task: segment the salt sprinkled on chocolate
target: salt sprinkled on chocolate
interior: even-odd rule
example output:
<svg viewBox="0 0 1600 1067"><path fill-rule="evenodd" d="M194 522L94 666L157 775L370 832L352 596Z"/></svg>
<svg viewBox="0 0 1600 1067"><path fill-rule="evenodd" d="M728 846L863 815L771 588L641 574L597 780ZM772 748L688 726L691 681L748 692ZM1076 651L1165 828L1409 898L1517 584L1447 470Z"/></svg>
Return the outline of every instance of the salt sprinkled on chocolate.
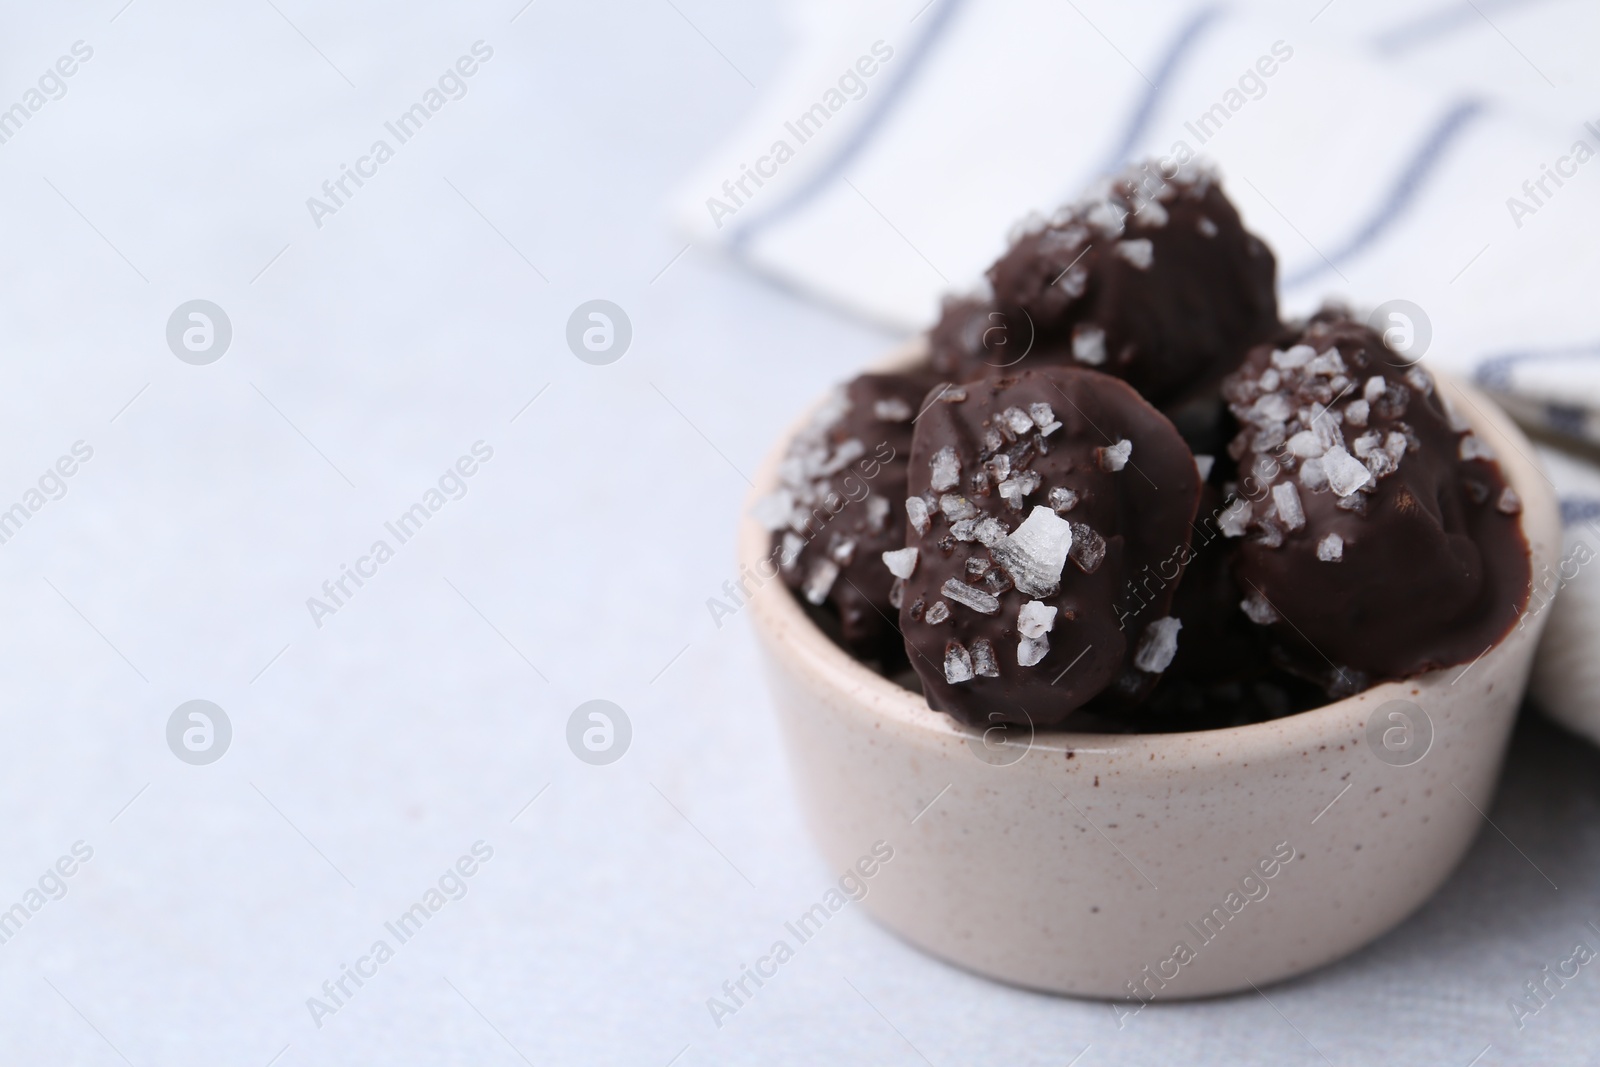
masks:
<svg viewBox="0 0 1600 1067"><path fill-rule="evenodd" d="M974 676L972 659L968 651L960 642L952 640L946 644L943 667L945 680L952 685L970 681Z"/></svg>
<svg viewBox="0 0 1600 1067"><path fill-rule="evenodd" d="M1104 447L1098 451L1099 462L1103 469L1109 471L1122 471L1132 455L1132 442L1126 439L1121 439L1111 445Z"/></svg>
<svg viewBox="0 0 1600 1067"><path fill-rule="evenodd" d="M971 649L971 660L974 674L981 677L996 678L1000 676L994 649L992 644L988 639L978 638L973 641Z"/></svg>
<svg viewBox="0 0 1600 1067"><path fill-rule="evenodd" d="M1106 362L1105 333L1101 328L1091 325L1080 325L1074 329L1071 340L1073 358L1084 364L1098 367Z"/></svg>
<svg viewBox="0 0 1600 1067"><path fill-rule="evenodd" d="M1266 626L1279 621L1279 616L1276 610L1263 598L1253 593L1241 602L1240 607L1251 620L1259 625Z"/></svg>
<svg viewBox="0 0 1600 1067"><path fill-rule="evenodd" d="M967 585L958 578L953 577L946 580L941 592L951 601L965 606L982 614L989 615L995 614L999 608L999 599L972 586Z"/></svg>
<svg viewBox="0 0 1600 1067"><path fill-rule="evenodd" d="M918 534L925 533L929 526L929 508L927 503L922 497L908 497L905 502L905 508L909 523Z"/></svg>
<svg viewBox="0 0 1600 1067"><path fill-rule="evenodd" d="M1059 609L1045 604L1041 601L1034 600L1026 603L1019 610L1017 628L1022 637L1034 639L1041 638L1053 628Z"/></svg>
<svg viewBox="0 0 1600 1067"><path fill-rule="evenodd" d="M1164 617L1152 621L1146 626L1132 662L1136 668L1147 673L1162 673L1170 665L1177 651L1179 631L1183 628L1181 621L1171 617Z"/></svg>
<svg viewBox="0 0 1600 1067"><path fill-rule="evenodd" d="M936 490L945 490L956 488L960 481L961 464L954 449L948 446L932 456L930 486Z"/></svg>
<svg viewBox="0 0 1600 1067"><path fill-rule="evenodd" d="M1148 270L1152 264L1154 256L1152 242L1147 239L1129 239L1119 242L1115 249L1116 253L1140 270Z"/></svg>
<svg viewBox="0 0 1600 1067"><path fill-rule="evenodd" d="M1527 587L1527 548L1516 519L1497 508L1505 487L1489 448L1447 404L1432 374L1399 358L1376 332L1336 308L1319 313L1293 337L1256 347L1222 387L1240 429L1228 449L1241 472L1216 525L1238 545L1234 569L1245 596L1240 608L1262 631L1274 661L1334 694L1350 692L1352 681L1407 677L1428 669L1469 661L1513 626Z"/></svg>
<svg viewBox="0 0 1600 1067"><path fill-rule="evenodd" d="M874 405L874 414L879 420L893 422L901 422L909 420L913 414L911 406L897 396L876 401Z"/></svg>
<svg viewBox="0 0 1600 1067"><path fill-rule="evenodd" d="M912 547L895 550L884 551L881 555L883 562L894 576L901 579L910 578L915 570L919 554L919 549Z"/></svg>
<svg viewBox="0 0 1600 1067"><path fill-rule="evenodd" d="M967 384L969 400L960 406L933 405L916 423L909 469L911 496L930 490L939 470L986 473L985 491L943 491L924 531L909 525L906 544L920 552L905 591L899 622L929 705L975 726L1015 720L1046 728L1061 723L1087 703L1109 714L1138 702L1159 678L1132 665L1148 621L1168 616L1176 582L1136 584L1137 577L1160 566L1171 576L1173 554L1186 552L1200 484L1195 459L1171 423L1119 379L1072 367L1042 365ZM942 666L950 640L967 648L974 675L958 684L949 682ZM1107 451L1116 465L1126 465L1136 449L1145 478L1105 467ZM988 663L977 651L980 639L996 650L994 675L977 668Z"/></svg>
<svg viewBox="0 0 1600 1067"><path fill-rule="evenodd" d="M784 582L808 604L837 622L825 628L851 652L882 664L904 662L904 643L892 620L900 606L893 600L895 577L880 565L881 552L905 547L907 518L901 514L914 426L908 420L937 380L927 373L905 374L864 374L827 396L809 422L793 438L779 466L779 487L756 505L755 515L772 533L773 552ZM901 421L886 421L885 416L904 412Z"/></svg>

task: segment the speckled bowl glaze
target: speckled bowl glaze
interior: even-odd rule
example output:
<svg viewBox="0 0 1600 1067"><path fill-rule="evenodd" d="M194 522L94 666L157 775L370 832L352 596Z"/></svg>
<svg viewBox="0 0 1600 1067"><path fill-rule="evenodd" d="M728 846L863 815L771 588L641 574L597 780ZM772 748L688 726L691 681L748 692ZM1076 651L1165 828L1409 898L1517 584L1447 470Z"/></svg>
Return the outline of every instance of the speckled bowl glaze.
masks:
<svg viewBox="0 0 1600 1067"><path fill-rule="evenodd" d="M1484 823L1544 617L1540 612L1472 664L1376 686L1349 699L1267 723L1207 732L1141 735L1039 733L1030 739L989 739L929 709L923 699L855 662L814 625L775 578L757 588L750 604L804 811L830 867L845 870L883 840L894 853L868 880L863 906L882 924L926 951L984 975L1039 990L1120 1000L1118 1014L1139 1010L1141 1001L1220 994L1292 976L1342 957L1397 925L1436 892ZM1507 479L1521 497L1534 572L1556 562L1561 537L1556 501L1521 432L1483 395L1435 374L1480 435L1494 446ZM740 530L739 557L749 574L769 572L767 532L747 517ZM774 487L782 442L759 473L753 500ZM915 358L903 351L888 366Z"/></svg>

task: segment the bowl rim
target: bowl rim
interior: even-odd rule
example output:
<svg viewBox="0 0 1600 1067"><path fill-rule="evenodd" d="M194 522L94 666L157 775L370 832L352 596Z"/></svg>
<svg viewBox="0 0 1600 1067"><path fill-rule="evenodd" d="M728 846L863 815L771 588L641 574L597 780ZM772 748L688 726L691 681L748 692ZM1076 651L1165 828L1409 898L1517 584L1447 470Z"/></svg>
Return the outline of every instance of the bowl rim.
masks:
<svg viewBox="0 0 1600 1067"><path fill-rule="evenodd" d="M1360 730L1369 711L1387 701L1422 695L1432 688L1452 685L1448 676L1464 674L1459 663L1401 680L1381 682L1351 696L1304 711L1261 722L1209 730L1156 733L1096 733L1035 729L1027 748L1056 753L1157 756L1181 752L1187 757L1214 752L1213 758L1233 763L1283 752ZM864 698L876 714L884 715L935 743L982 741L983 732L930 708L924 698L865 666L832 640L807 616L776 572L748 598L754 620L770 650L786 649L792 659L843 697ZM1553 488L1531 455L1532 445L1507 414L1482 392L1429 365L1437 388L1451 390L1471 428L1490 441L1506 481L1522 500L1521 526L1529 547L1530 579L1551 565L1562 541L1559 510ZM778 467L790 442L822 401L819 397L785 430L759 467L740 516L737 555L741 573L762 574L757 565L771 559L770 532L751 515L754 504L776 488ZM1473 663L1504 659L1524 641L1536 641L1549 612L1540 612L1527 627L1518 624ZM919 336L868 367L867 372L893 372L911 367L926 357L926 338Z"/></svg>

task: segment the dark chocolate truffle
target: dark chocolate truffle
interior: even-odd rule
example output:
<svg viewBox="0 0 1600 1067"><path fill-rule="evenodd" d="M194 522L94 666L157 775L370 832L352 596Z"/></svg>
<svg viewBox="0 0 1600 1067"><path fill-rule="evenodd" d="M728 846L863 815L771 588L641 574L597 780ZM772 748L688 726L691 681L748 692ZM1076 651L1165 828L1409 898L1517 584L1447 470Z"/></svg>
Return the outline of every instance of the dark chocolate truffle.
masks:
<svg viewBox="0 0 1600 1067"><path fill-rule="evenodd" d="M807 603L832 615L828 627L848 650L861 657L885 663L899 662L903 646L896 625L898 604L891 601L892 577L884 570L881 553L904 546L906 475L914 420L933 379L924 373L861 375L830 396L805 430L796 436L780 469L781 488L758 504L757 516L771 531L783 580Z"/></svg>
<svg viewBox="0 0 1600 1067"><path fill-rule="evenodd" d="M1274 256L1258 238L1244 230L1237 212L1210 171L1191 166L1166 179L1151 162L1107 183L1099 193L1061 210L1052 220L1024 232L989 270L993 302L969 300L950 303L932 336L936 370L960 379L978 378L1027 353L1025 366L1046 363L1091 367L1124 379L1154 405L1163 409L1216 382L1238 366L1249 347L1274 336L1278 329Z"/></svg>
<svg viewBox="0 0 1600 1067"><path fill-rule="evenodd" d="M1239 485L1219 523L1229 536L1242 537L1235 569L1245 614L1265 631L1278 661L1341 697L1372 683L1471 661L1506 635L1529 596L1530 565L1517 496L1506 484L1488 445L1473 433L1428 373L1386 347L1380 334L1334 310L1313 318L1293 345L1257 347L1223 387L1232 413L1243 424L1229 451L1239 462Z"/></svg>
<svg viewBox="0 0 1600 1067"><path fill-rule="evenodd" d="M913 438L909 470L906 548L883 556L887 572L906 579L899 614L907 651L930 706L969 724L1019 723L1044 728L1059 725L1092 699L1115 707L1144 695L1173 657L1180 626L1169 615L1174 585L1155 590L1143 603L1128 598L1129 579L1147 566L1157 566L1186 553L1200 487L1194 459L1170 422L1123 382L1095 372L1065 367L1040 367L930 393Z"/></svg>

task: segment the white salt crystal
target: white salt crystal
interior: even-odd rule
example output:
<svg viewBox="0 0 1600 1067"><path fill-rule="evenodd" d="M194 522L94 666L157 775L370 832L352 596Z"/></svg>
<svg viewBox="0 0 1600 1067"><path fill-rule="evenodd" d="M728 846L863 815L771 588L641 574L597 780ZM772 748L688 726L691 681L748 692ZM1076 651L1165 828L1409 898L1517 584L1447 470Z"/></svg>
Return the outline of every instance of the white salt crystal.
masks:
<svg viewBox="0 0 1600 1067"><path fill-rule="evenodd" d="M1029 404L1029 414L1033 422L1041 431L1047 426L1055 422L1055 418L1052 407L1047 403L1040 403Z"/></svg>
<svg viewBox="0 0 1600 1067"><path fill-rule="evenodd" d="M1363 391L1363 399L1370 405L1375 404L1384 397L1387 390L1387 381L1381 376L1372 376L1367 379Z"/></svg>
<svg viewBox="0 0 1600 1067"><path fill-rule="evenodd" d="M1272 352L1271 361L1274 366L1284 370L1301 368L1310 362L1316 355L1315 349L1308 345L1300 344L1285 350Z"/></svg>
<svg viewBox="0 0 1600 1067"><path fill-rule="evenodd" d="M867 500L865 505L867 521L872 530L880 532L885 528L891 506L887 498L880 495L873 495Z"/></svg>
<svg viewBox="0 0 1600 1067"><path fill-rule="evenodd" d="M1218 228L1215 223L1205 216L1200 216L1197 222L1196 227L1199 233L1203 236L1210 238L1216 236L1218 232Z"/></svg>
<svg viewBox="0 0 1600 1067"><path fill-rule="evenodd" d="M974 530L974 536L978 541L986 546L992 546L1006 537L1008 532L1004 524L993 518L984 518L977 523Z"/></svg>
<svg viewBox="0 0 1600 1067"><path fill-rule="evenodd" d="M1291 454L1303 458L1319 458L1326 452L1328 447L1315 432L1308 430L1303 430L1296 433L1288 439L1287 446Z"/></svg>
<svg viewBox="0 0 1600 1067"><path fill-rule="evenodd" d="M1332 377L1346 373L1346 367L1339 353L1335 347L1314 357L1307 363L1306 368L1307 373L1324 377Z"/></svg>
<svg viewBox="0 0 1600 1067"><path fill-rule="evenodd" d="M915 570L919 556L919 549L914 546L901 549L881 552L882 560L892 574L897 578L904 579L911 577Z"/></svg>
<svg viewBox="0 0 1600 1067"><path fill-rule="evenodd" d="M925 619L929 624L938 625L949 619L950 611L948 606L943 600L937 600L926 609Z"/></svg>
<svg viewBox="0 0 1600 1067"><path fill-rule="evenodd" d="M874 416L881 421L896 422L903 422L909 420L913 414L910 406L901 398L884 398L874 402Z"/></svg>
<svg viewBox="0 0 1600 1067"><path fill-rule="evenodd" d="M942 490L954 488L959 485L961 464L953 446L944 446L938 450L930 460L931 477L930 484L933 489Z"/></svg>
<svg viewBox="0 0 1600 1067"><path fill-rule="evenodd" d="M964 386L946 384L936 399L941 402L950 403L964 402L967 398L967 392Z"/></svg>
<svg viewBox="0 0 1600 1067"><path fill-rule="evenodd" d="M1115 248L1116 253L1136 268L1142 270L1148 270L1153 262L1153 243L1147 239L1128 239L1120 242Z"/></svg>
<svg viewBox="0 0 1600 1067"><path fill-rule="evenodd" d="M837 473L866 453L865 445L858 439L852 438L841 443L831 458L820 468L818 473L825 475Z"/></svg>
<svg viewBox="0 0 1600 1067"><path fill-rule="evenodd" d="M1051 595L1058 590L1062 570L1073 543L1073 526L1057 516L1050 508L1036 505L1027 518L1014 532L990 546L995 561L1005 570L1018 590L1029 596L1038 597Z"/></svg>
<svg viewBox="0 0 1600 1067"><path fill-rule="evenodd" d="M1024 637L1020 639L1018 650L1018 665L1026 667L1036 665L1043 660L1049 651L1049 643L1047 637L1042 636L1037 638L1030 638Z"/></svg>
<svg viewBox="0 0 1600 1067"><path fill-rule="evenodd" d="M890 606L898 610L904 605L904 594L907 583L905 579L895 579L890 588L888 599Z"/></svg>
<svg viewBox="0 0 1600 1067"><path fill-rule="evenodd" d="M995 678L999 677L998 665L992 643L987 639L979 638L972 643L971 654L973 670L977 676Z"/></svg>
<svg viewBox="0 0 1600 1067"><path fill-rule="evenodd" d="M1421 367L1414 366L1406 373L1406 380L1414 388L1424 395L1428 395L1432 393L1434 385L1431 375Z"/></svg>
<svg viewBox="0 0 1600 1067"><path fill-rule="evenodd" d="M1247 531L1251 518L1251 506L1248 500L1236 497L1217 517L1218 526L1226 536L1232 538L1243 536Z"/></svg>
<svg viewBox="0 0 1600 1067"><path fill-rule="evenodd" d="M1383 435L1375 430L1359 436L1350 447L1357 457L1364 459L1373 451L1382 447Z"/></svg>
<svg viewBox="0 0 1600 1067"><path fill-rule="evenodd" d="M1330 532L1318 543L1316 552L1318 560L1326 562L1336 562L1342 559L1344 543L1342 538L1337 532Z"/></svg>
<svg viewBox="0 0 1600 1067"><path fill-rule="evenodd" d="M1502 492L1497 501L1496 507L1501 512L1508 515L1515 515L1520 513L1522 509L1520 498L1511 488L1507 487Z"/></svg>
<svg viewBox="0 0 1600 1067"><path fill-rule="evenodd" d="M1178 634L1182 627L1182 622L1169 616L1151 621L1145 629L1135 654L1133 663L1136 668L1147 673L1160 673L1168 667L1175 655L1178 644Z"/></svg>
<svg viewBox="0 0 1600 1067"><path fill-rule="evenodd" d="M1320 492L1328 487L1328 479L1321 458L1312 458L1304 460L1299 471L1299 479L1302 486L1313 492Z"/></svg>
<svg viewBox="0 0 1600 1067"><path fill-rule="evenodd" d="M1049 490L1048 499L1050 507L1058 513L1063 513L1071 510L1077 504L1079 497L1075 490L1065 487L1056 487Z"/></svg>
<svg viewBox="0 0 1600 1067"><path fill-rule="evenodd" d="M840 572L839 566L831 560L823 559L814 563L803 584L803 593L807 601L813 605L821 605L827 598Z"/></svg>
<svg viewBox="0 0 1600 1067"><path fill-rule="evenodd" d="M798 559L806 543L798 535L792 532L786 532L782 542L782 552L780 558L780 566L785 570L792 568Z"/></svg>
<svg viewBox="0 0 1600 1067"><path fill-rule="evenodd" d="M947 683L954 684L970 681L974 676L972 659L966 648L956 641L951 641L946 644L944 667L944 672Z"/></svg>
<svg viewBox="0 0 1600 1067"><path fill-rule="evenodd" d="M1297 530L1305 524L1305 518L1297 490L1292 482L1283 482L1272 486L1272 496L1279 517L1289 530Z"/></svg>
<svg viewBox="0 0 1600 1067"><path fill-rule="evenodd" d="M1104 331L1098 327L1090 325L1080 325L1074 328L1072 335L1072 347L1074 360L1088 365L1097 366L1104 364L1106 356Z"/></svg>
<svg viewBox="0 0 1600 1067"><path fill-rule="evenodd" d="M1030 432L1034 427L1033 420L1029 414L1019 407L1013 406L1005 410L1001 416L1005 423L1014 434L1020 435Z"/></svg>
<svg viewBox="0 0 1600 1067"><path fill-rule="evenodd" d="M991 458L987 464L994 478L997 482L1006 480L1009 476L1011 464L1009 455L1005 453L999 453ZM1001 447L1004 442L998 442L996 448Z"/></svg>
<svg viewBox="0 0 1600 1067"><path fill-rule="evenodd" d="M857 543L855 539L846 537L837 539L830 548L829 557L842 566L847 566L851 563Z"/></svg>
<svg viewBox="0 0 1600 1067"><path fill-rule="evenodd" d="M1293 407L1287 398L1281 393L1271 393L1258 399L1249 414L1250 421L1262 426L1282 423L1288 420L1293 413Z"/></svg>
<svg viewBox="0 0 1600 1067"><path fill-rule="evenodd" d="M1199 479L1203 482L1208 480L1214 465L1214 456L1203 454L1195 454L1194 459Z"/></svg>
<svg viewBox="0 0 1600 1067"><path fill-rule="evenodd" d="M1372 475L1364 463L1352 456L1341 447L1330 448L1320 461L1326 475L1329 488L1338 496L1345 497L1372 483Z"/></svg>
<svg viewBox="0 0 1600 1067"><path fill-rule="evenodd" d="M1036 639L1042 637L1052 629L1058 612L1056 607L1046 605L1042 601L1034 600L1024 604L1018 612L1018 630L1022 637Z"/></svg>
<svg viewBox="0 0 1600 1067"><path fill-rule="evenodd" d="M1260 391L1269 393L1278 390L1282 382L1280 372L1274 368L1270 368L1263 372L1257 381Z"/></svg>
<svg viewBox="0 0 1600 1067"><path fill-rule="evenodd" d="M1346 422L1352 426L1363 427L1367 425L1370 413L1370 403L1364 399L1350 401L1345 407L1344 414Z"/></svg>
<svg viewBox="0 0 1600 1067"><path fill-rule="evenodd" d="M959 520L978 517L980 511L966 498L958 494L946 493L940 497L939 503L940 509L948 521L954 522Z"/></svg>
<svg viewBox="0 0 1600 1067"><path fill-rule="evenodd" d="M991 568L991 564L988 560L978 556L973 556L966 560L965 568L968 574L976 576L981 576L987 573Z"/></svg>
<svg viewBox="0 0 1600 1067"><path fill-rule="evenodd" d="M967 607L982 614L989 615L996 613L999 607L999 601L995 596L969 585L957 578L953 577L947 579L941 591L949 600Z"/></svg>
<svg viewBox="0 0 1600 1067"><path fill-rule="evenodd" d="M973 541L976 537L977 519L969 518L954 522L950 526L950 532L957 540L965 542Z"/></svg>
<svg viewBox="0 0 1600 1067"><path fill-rule="evenodd" d="M920 497L908 497L905 506L909 523L919 535L926 534L930 525L928 504Z"/></svg>
<svg viewBox="0 0 1600 1067"><path fill-rule="evenodd" d="M1241 601L1240 607L1251 620L1259 625L1269 625L1279 620L1278 614L1264 598L1255 593Z"/></svg>
<svg viewBox="0 0 1600 1067"><path fill-rule="evenodd" d="M1460 440L1459 453L1461 460L1470 460L1479 459L1492 460L1496 458L1493 450L1485 441L1473 434L1468 434Z"/></svg>
<svg viewBox="0 0 1600 1067"><path fill-rule="evenodd" d="M792 492L787 489L780 489L760 499L753 508L751 513L764 528L774 532L786 526L794 509L794 498Z"/></svg>
<svg viewBox="0 0 1600 1067"><path fill-rule="evenodd" d="M1099 461L1102 468L1107 471L1113 472L1123 470L1130 458L1133 448L1132 442L1125 438L1118 440L1115 444L1098 449Z"/></svg>

